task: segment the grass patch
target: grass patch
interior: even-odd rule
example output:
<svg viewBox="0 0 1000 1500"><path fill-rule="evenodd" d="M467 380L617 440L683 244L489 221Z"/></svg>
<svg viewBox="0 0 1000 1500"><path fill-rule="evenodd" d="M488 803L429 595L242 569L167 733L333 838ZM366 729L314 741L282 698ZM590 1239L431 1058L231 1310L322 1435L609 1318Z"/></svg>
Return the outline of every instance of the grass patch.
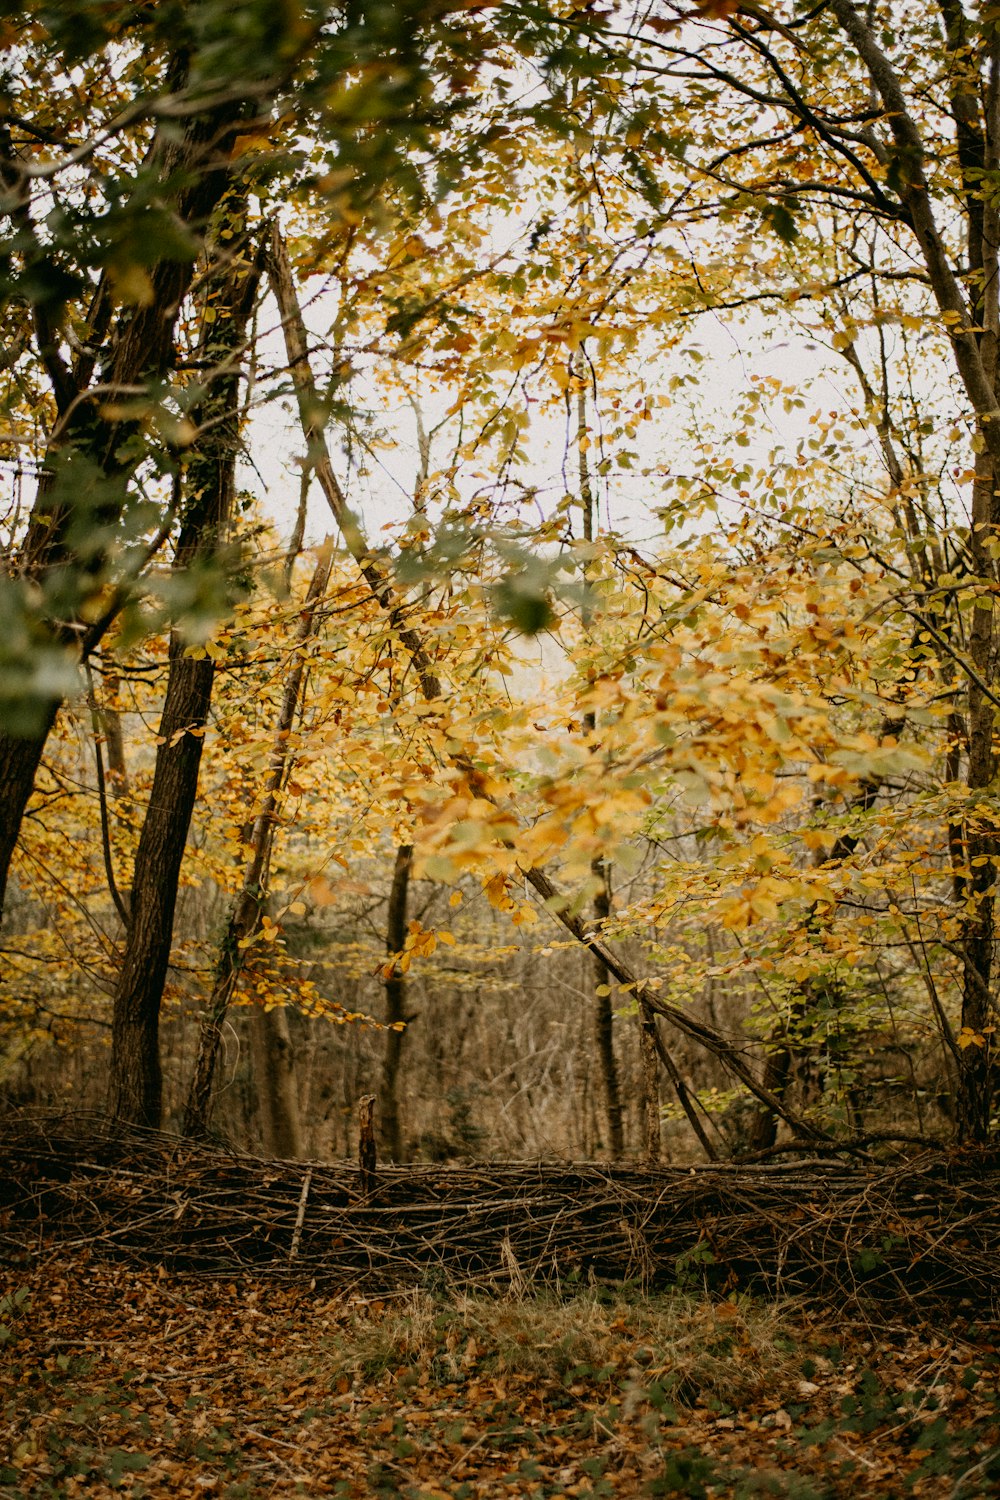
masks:
<svg viewBox="0 0 1000 1500"><path fill-rule="evenodd" d="M795 1333L781 1306L744 1298L718 1303L683 1291L645 1297L585 1290L564 1299L545 1291L502 1299L460 1294L446 1298L419 1291L373 1315L367 1310L353 1314L331 1344L331 1355L345 1374L368 1381L389 1371L402 1378L411 1370L429 1370L437 1380L458 1381L476 1376L526 1376L568 1383L583 1380L618 1387L656 1384L671 1391L674 1400L689 1406L701 1399L736 1407L786 1382L797 1367Z"/></svg>

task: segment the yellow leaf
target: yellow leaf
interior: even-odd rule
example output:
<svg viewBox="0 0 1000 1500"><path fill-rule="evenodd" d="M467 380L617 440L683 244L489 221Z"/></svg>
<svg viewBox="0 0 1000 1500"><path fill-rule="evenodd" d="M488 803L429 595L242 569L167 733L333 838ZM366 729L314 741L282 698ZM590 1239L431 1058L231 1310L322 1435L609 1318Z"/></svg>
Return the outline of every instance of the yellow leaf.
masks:
<svg viewBox="0 0 1000 1500"><path fill-rule="evenodd" d="M754 915L763 920L776 920L779 914L777 904L767 892L756 891L750 898L750 908Z"/></svg>

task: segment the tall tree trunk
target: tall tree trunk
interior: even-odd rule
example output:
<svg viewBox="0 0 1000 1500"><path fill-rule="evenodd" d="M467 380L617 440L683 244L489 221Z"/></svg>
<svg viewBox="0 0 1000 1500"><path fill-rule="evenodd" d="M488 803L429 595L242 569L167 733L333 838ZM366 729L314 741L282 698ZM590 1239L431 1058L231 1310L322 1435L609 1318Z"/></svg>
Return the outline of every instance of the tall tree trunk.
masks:
<svg viewBox="0 0 1000 1500"><path fill-rule="evenodd" d="M988 1139L996 1079L996 1055L992 991L996 953L996 885L1000 869L1000 831L995 813L975 811L967 818L963 933L962 1040L969 1043L959 1048L956 1120L960 1139L982 1144ZM1000 216L993 196L977 191L981 177L994 178L1000 165L1000 53L995 34L989 46L980 146L976 138L977 100L965 98L959 83L953 102L960 149L968 177L968 243L971 268L978 273L975 310L980 357L991 388L996 391L1000 332ZM995 778L998 760L994 751L995 707L980 681L990 690L998 680L996 598L998 566L992 549L1000 522L1000 460L987 443L984 428L997 426L994 413L981 423L982 449L976 458L970 549L982 589L972 611L969 653L980 680L969 682L967 783L970 791L986 790ZM956 32L953 25L948 39L959 52L965 45L964 22Z"/></svg>
<svg viewBox="0 0 1000 1500"><path fill-rule="evenodd" d="M112 1118L155 1128L161 1125L162 1087L159 1053L159 1013L173 935L173 922L180 871L197 788L204 729L210 704L214 667L210 658L195 660L186 656L184 639L175 631L171 638L169 674L150 800L137 848L128 927L121 969L114 993L108 1111Z"/></svg>
<svg viewBox="0 0 1000 1500"><path fill-rule="evenodd" d="M53 701L40 732L33 738L24 738L0 733L0 918L3 912L10 866L17 843L24 813L31 796L46 740L55 720L59 704Z"/></svg>
<svg viewBox="0 0 1000 1500"><path fill-rule="evenodd" d="M963 858L964 883L962 930L963 980L957 1104L956 1115L960 1140L982 1143L988 1138L994 1082L994 1053L991 1020L991 988L995 957L995 887L998 874L998 836L995 813L973 810L966 819ZM995 534L997 503L991 456L983 451L977 459L971 543L983 589L973 608L970 637L970 657L981 678L990 685L995 678L995 605L992 591L995 568L985 546ZM969 683L967 786L973 791L986 789L994 779L997 764L993 746L995 707L976 682Z"/></svg>
<svg viewBox="0 0 1000 1500"><path fill-rule="evenodd" d="M397 965L393 964L385 980L386 1007L385 1020L387 1028L380 1085L378 1114L382 1153L396 1163L405 1160L398 1094L398 1082L405 1038L406 1012L406 978ZM397 847L387 913L386 946L389 962L403 950L407 933L408 896L413 854L412 845L402 844Z"/></svg>
<svg viewBox="0 0 1000 1500"><path fill-rule="evenodd" d="M596 954L591 958L594 981L593 1017L597 1055L600 1071L608 1150L613 1161L620 1159L624 1150L624 1122L614 1042L614 1015L609 972L601 956ZM584 343L570 363L571 382L576 382L576 440L579 490L584 541L593 542L597 507L588 459L589 441ZM611 869L604 857L592 861L592 873L598 883L593 905L596 930L599 934L611 911ZM592 610L585 585L581 614L582 629L589 631L592 621ZM584 714L584 729L592 734L596 729L596 715L591 711ZM582 216L586 199L581 199L580 211Z"/></svg>
<svg viewBox="0 0 1000 1500"><path fill-rule="evenodd" d="M265 1150L272 1158L297 1159L304 1155L294 1054L286 1007L278 1006L268 1010L255 1006L252 1015L252 1030L259 1105L262 1119Z"/></svg>
<svg viewBox="0 0 1000 1500"><path fill-rule="evenodd" d="M173 629L170 640L168 678L151 791L136 854L125 947L114 995L108 1109L113 1118L158 1128L161 1122L162 1086L159 1058L159 1015L172 942L174 916L181 867L197 791L200 762L214 679L214 662L205 654L190 651L180 630ZM202 352L219 366L197 418L204 434L196 444L187 472L188 503L177 545L174 568L181 570L216 556L229 523L235 489L235 469L239 435L239 382L244 341L259 281L258 267L235 262L221 273L221 286L211 278L216 317Z"/></svg>

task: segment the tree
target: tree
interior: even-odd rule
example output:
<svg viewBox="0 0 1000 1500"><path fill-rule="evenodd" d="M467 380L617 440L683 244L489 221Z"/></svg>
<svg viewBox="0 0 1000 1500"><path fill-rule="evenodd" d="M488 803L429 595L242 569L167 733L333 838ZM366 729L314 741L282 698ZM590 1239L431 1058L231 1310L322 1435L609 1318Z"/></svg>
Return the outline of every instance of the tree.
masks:
<svg viewBox="0 0 1000 1500"><path fill-rule="evenodd" d="M490 54L522 30L552 42L544 16L505 15L501 26L461 25L446 3L328 13L321 5L274 7L259 0L234 12L219 0L150 8L115 2L99 9L81 1L68 5L33 4L10 11L5 25L20 66L4 78L3 130L0 134L0 205L9 225L0 270L10 345L7 454L35 450L40 481L27 524L15 526L3 596L13 644L0 763L5 812L0 848L0 901L23 814L60 700L76 683L75 663L90 656L115 618L136 601L137 579L171 531L170 503L141 504L142 491L177 472L177 452L191 439L187 413L198 394L177 367L175 335L207 229L225 196L243 179L279 203L293 184L348 217L372 202L385 181L406 174L413 154L432 145L453 109L433 96L451 84L456 98ZM23 309L31 319L30 340L18 330Z"/></svg>
<svg viewBox="0 0 1000 1500"><path fill-rule="evenodd" d="M180 628L171 632L168 674L149 801L135 855L126 934L115 992L109 1098L111 1116L158 1128L161 1117L158 1029L159 1010L172 940L175 901L187 834L198 788L198 775L212 692L215 663L206 651L193 646ZM203 332L198 348L201 364L209 369L205 398L192 413L197 432L178 484L180 523L173 568L189 572L212 565L227 545L235 498L235 473L239 441L240 384L249 324L258 291L259 265L244 243L243 206L227 219L231 244L219 269L206 271L202 308Z"/></svg>
<svg viewBox="0 0 1000 1500"><path fill-rule="evenodd" d="M309 896L350 813L364 855L412 848L412 873L458 896L475 887L522 932L535 900L593 960L609 1142L617 1150L616 1062L608 1022L617 1006L638 1015L646 1057L647 1141L659 1144L662 1110L686 1119L701 1151L718 1153L706 1114L758 1104L758 1149L771 1149L781 1122L800 1140L864 1139L892 1097L900 1132L924 1131L925 1099L951 1107L944 1074L955 1072L955 1130L981 1143L992 1128L995 824L995 17L943 3L927 17L847 1L791 6L663 5L650 14L576 19L498 6L474 19L445 10L276 21L287 53L265 68L263 18L223 92L204 58L228 34L224 15L207 4L182 60L165 31L157 101L60 169L59 199L77 216L58 240L59 216L42 232L41 128L23 108L8 115L11 295L29 297L54 244L59 266L77 267L53 306L36 296L33 344L18 347L10 420L45 464L38 505L56 508L13 527L24 671L15 693L28 731L8 741L13 821L29 787L50 796L71 714L42 742L68 681L66 665L115 644L97 722L158 593L171 629L164 696L144 688L162 742L149 769L133 747L129 821L109 819L106 793L91 814L126 919L121 959L107 934L100 961L116 986L116 1113L154 1123L159 1115L156 1042L189 819L215 888L236 900L214 965L190 1129L205 1131L221 1019L251 983L275 999L263 955L283 953L282 924ZM328 504L345 551L332 565L342 634L319 596L292 625L259 591L244 614L224 593L223 518L232 507L235 462L258 432L244 408L292 397L304 496L315 479ZM697 321L708 314L760 338L763 317L810 351L819 376L838 364L851 396L810 414L806 380L758 377L715 417L697 377ZM142 152L189 153L158 207L185 234L184 251L88 262L80 227L117 171L130 245L152 190ZM262 621L266 643L245 648L268 685L251 734L233 728L229 654L237 635L218 619ZM139 97L134 27L86 41L94 87L97 59L124 50L108 98ZM406 513L381 533L356 512L381 461L401 483ZM237 858L195 792L204 769L249 824ZM179 309L161 304L158 345L115 375L128 392L105 390L109 349L151 339L147 319L169 282ZM410 966L429 961L449 930L410 925L388 937ZM285 354L251 320L260 269ZM305 510L280 564L292 601L304 597L295 562ZM281 905L282 859L299 861L306 897ZM84 324L87 277L95 295L108 279L103 333ZM794 435L765 447L761 434L772 414L787 415ZM19 858L53 857L29 818ZM179 565L167 575L154 559L172 542ZM882 1076L892 1047L910 1076ZM87 378L59 397L61 369ZM661 1067L677 1104L657 1103ZM284 813L293 762L299 803Z"/></svg>
<svg viewBox="0 0 1000 1500"><path fill-rule="evenodd" d="M1000 431L996 424L997 221L990 188L1000 141L996 111L997 17L989 6L972 15L959 0L943 0L926 15L912 16L896 5L862 9L850 0L833 0L819 11L783 18L755 7L698 7L721 17L732 42L706 57L682 31L650 43L665 76L682 76L705 88L710 109L738 100L750 127L744 140L699 162L700 170L760 214L790 246L789 261L796 263L802 217L840 222L830 243L830 289L864 278L878 300L833 334L835 348L855 349L860 329L885 327L886 318L930 320L947 338L961 393L952 421L972 420L975 461L967 531L959 545L959 572L972 605L970 629L934 603L944 573L934 569L936 523L916 499L923 484L906 480L886 450L890 479L906 517L910 555L917 556L904 606L917 626L930 633L943 655L941 673L966 702L952 721L960 737L964 787L953 854L958 870L963 1038L971 1039L959 1052L958 1124L963 1137L982 1142L988 1133L995 1084L991 1015L995 963L994 898L996 845L993 818L981 796L993 781L995 527ZM866 377L861 354L852 358L872 420L881 427L884 451L890 432L894 362L883 360L881 393ZM798 169L783 148L789 130L806 133L811 152ZM916 72L896 59L918 59Z"/></svg>
<svg viewBox="0 0 1000 1500"><path fill-rule="evenodd" d="M0 737L0 782L6 807L0 846L0 906L20 826L61 697L114 621L134 600L135 573L148 565L180 519L174 606L195 581L210 596L205 564L216 549L233 485L237 377L253 296L201 308L205 321L221 312L226 340L205 339L193 352L195 370L221 353L221 374L205 373L205 403L195 381L175 378L185 303L211 225L232 239L240 230L219 225L225 196L248 188L265 197L306 174L284 106L294 99L297 126L312 125L311 153L324 141L336 171L308 176L342 186L341 204L371 200L374 183L405 161L450 111L428 98L428 83L441 73L465 85L496 39L481 27L466 37L451 21L448 5L327 16L324 8L242 7L238 21L216 0L190 7L160 6L155 15L126 6L27 7L7 22L24 65L19 82L7 79L0 170L10 233L3 267L8 316L27 305L33 318L33 371L45 375L43 455L34 507L8 558L6 600L17 635L30 640L14 694L18 715ZM174 899L211 690L212 662L188 654L186 638L198 632L188 598L184 632L176 632L153 804L139 844L121 979L117 990L110 1104L114 1114L154 1125L160 1116L156 1021L171 936ZM181 517L185 444L204 450L199 428L225 453L210 477L191 464L195 500ZM173 479L156 520L135 498L160 476ZM81 141L79 100L87 95L107 123ZM17 383L9 410L23 428L36 414ZM60 119L59 92L77 105Z"/></svg>

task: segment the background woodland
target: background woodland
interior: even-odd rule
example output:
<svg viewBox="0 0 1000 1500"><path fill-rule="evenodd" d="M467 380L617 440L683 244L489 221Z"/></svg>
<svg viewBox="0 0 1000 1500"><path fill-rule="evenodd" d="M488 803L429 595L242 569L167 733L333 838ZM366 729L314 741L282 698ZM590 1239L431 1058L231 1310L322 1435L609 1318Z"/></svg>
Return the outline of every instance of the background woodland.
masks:
<svg viewBox="0 0 1000 1500"><path fill-rule="evenodd" d="M6 1107L79 1106L284 1157L353 1154L359 1097L377 1094L382 1154L401 1161L473 1157L722 1158L800 1145L987 1144L996 1125L997 658L1000 5L888 3L507 4L73 3L4 7L0 100L0 460L4 481L0 536L0 1094Z"/></svg>

